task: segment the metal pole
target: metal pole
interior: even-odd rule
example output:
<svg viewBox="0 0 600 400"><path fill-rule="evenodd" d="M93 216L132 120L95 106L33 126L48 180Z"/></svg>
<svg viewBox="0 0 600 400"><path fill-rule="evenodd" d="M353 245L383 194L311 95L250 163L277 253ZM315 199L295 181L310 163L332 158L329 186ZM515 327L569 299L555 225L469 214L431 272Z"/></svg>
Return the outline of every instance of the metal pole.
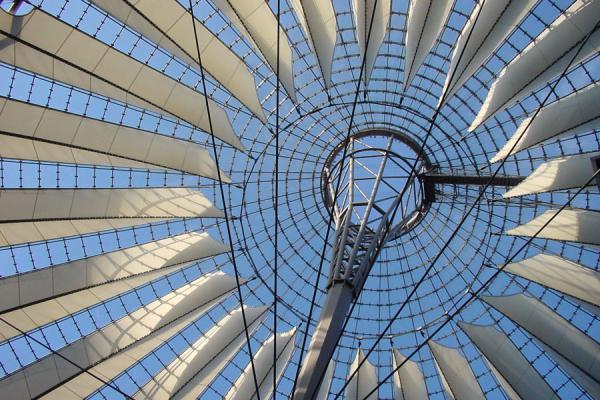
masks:
<svg viewBox="0 0 600 400"><path fill-rule="evenodd" d="M353 287L343 280L337 280L329 287L325 304L321 314L320 319L312 338L307 355L302 366L294 397L299 400L311 400L316 397L322 380L336 347L343 328L345 319L353 300Z"/></svg>

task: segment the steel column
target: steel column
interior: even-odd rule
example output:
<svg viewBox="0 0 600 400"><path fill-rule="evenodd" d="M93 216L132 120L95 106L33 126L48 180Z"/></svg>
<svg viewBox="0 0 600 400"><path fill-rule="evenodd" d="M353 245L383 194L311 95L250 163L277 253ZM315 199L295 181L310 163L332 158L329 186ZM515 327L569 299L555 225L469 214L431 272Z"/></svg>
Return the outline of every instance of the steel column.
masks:
<svg viewBox="0 0 600 400"><path fill-rule="evenodd" d="M315 398L318 392L321 383L339 340L347 313L353 301L353 289L349 284L344 281L335 281L328 289L326 302L322 311L319 322L312 337L308 352L302 366L294 397L296 400L311 400Z"/></svg>

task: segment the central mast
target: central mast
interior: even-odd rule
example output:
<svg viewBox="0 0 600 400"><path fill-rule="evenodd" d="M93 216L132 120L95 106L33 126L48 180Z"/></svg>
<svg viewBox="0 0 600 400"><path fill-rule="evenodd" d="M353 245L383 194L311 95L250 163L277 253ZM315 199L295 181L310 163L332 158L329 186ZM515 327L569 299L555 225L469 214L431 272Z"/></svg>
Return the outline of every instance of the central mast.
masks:
<svg viewBox="0 0 600 400"><path fill-rule="evenodd" d="M352 304L358 298L367 278L381 251L390 240L394 240L409 230L422 218L428 207L424 200L423 186L419 180L419 173L431 167L426 160L417 159L418 145L406 136L395 132L373 130L359 133L349 138L346 158L342 159L344 143L337 146L326 161L322 176L322 186L323 198L335 224L335 232L327 285L327 296L305 360L302 367L294 396L297 400L307 400L315 397L343 330L345 320Z"/></svg>

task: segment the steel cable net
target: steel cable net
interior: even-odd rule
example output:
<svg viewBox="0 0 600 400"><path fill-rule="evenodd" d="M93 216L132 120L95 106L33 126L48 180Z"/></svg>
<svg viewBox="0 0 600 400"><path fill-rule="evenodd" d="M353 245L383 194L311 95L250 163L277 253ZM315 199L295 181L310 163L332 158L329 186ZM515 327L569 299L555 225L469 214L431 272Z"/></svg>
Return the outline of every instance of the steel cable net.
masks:
<svg viewBox="0 0 600 400"><path fill-rule="evenodd" d="M394 378L386 379L395 367L392 348L411 358L422 372L427 395L432 398L460 397L451 375L425 342L434 332L433 342L458 350L468 363L480 393L487 398L511 398L510 387L493 366L495 359L472 340L457 322L492 326L510 339L522 355L559 398L594 398L598 378L556 355L534 332L481 298L522 293L540 301L597 344L600 334L598 312L592 302L538 281L503 271L488 281L509 259L522 260L541 254L559 257L594 272L598 270L600 259L594 242L544 239L506 232L570 201L568 209L600 211L597 185L579 190L581 185L503 198L510 186L493 184L484 187L500 164L499 176L526 177L545 161L600 150L597 121L570 135L563 135L511 154L502 162L490 162L526 120L542 107L594 87L600 76L597 36L594 51L568 65L472 130L468 130L502 70L576 1L542 0L536 1L471 76L437 110L457 41L478 6L476 0L451 1L439 34L407 85L406 42L411 2L405 0L381 1L378 7L390 6L389 22L382 41L368 43L379 48L366 84L353 9L356 2L333 0L337 27L330 85L327 89L314 47L290 1L268 1L273 18L278 15L292 54L295 101L255 42L231 20L232 14L220 8L221 1L202 0L193 2L194 17L241 59L255 80L264 122L209 72L205 77L207 97L224 110L243 147L216 138L218 169L232 181L224 182L225 204L221 199L218 175L209 176L168 168L78 161L70 162L31 157L14 157L4 146L0 167L1 191L24 189L197 189L218 208L227 210L229 219L176 212L167 219L148 214L146 221L20 243L5 241L0 249L2 281L41 270L192 232L204 232L221 243L229 243L227 224L231 230L231 248L190 260L167 274L105 294L96 293L96 300L46 319L28 314L33 323L9 335L1 330L0 365L4 382L43 359L206 275L219 270L233 277L235 260L244 304L250 307L268 306L249 333L253 357L273 334L275 317L278 334L296 328L295 349L276 386L277 397L292 396L304 333L308 324L307 350L326 296L334 232L326 236L331 214L324 200L323 174L331 155L340 163L347 133L395 132L413 146L398 145L397 163L391 165L387 196L400 193L404 183L394 175L411 174L410 163L419 156L428 165L412 173L481 177L483 185L442 181L433 186L433 195L411 228L390 239L381 250L355 303L333 357L335 365L327 398L343 397L358 349L369 350L368 361L375 369L379 399L395 399ZM212 151L213 145L208 131L156 107L143 107L57 80L3 59L0 68L0 107L10 101L68 113L148 132ZM40 10L202 94L204 81L196 66L171 54L168 46L159 46L98 6L105 2L32 0L21 3L15 12L20 15ZM102 384L86 395L91 398L137 398L152 381L175 363L195 365L189 352L212 338L217 327L241 305L233 289L114 376L101 376ZM245 338L220 364L201 367L212 370L200 398L229 397L250 364ZM4 122L7 116L0 114L0 136L22 137ZM274 257L278 257L277 315L274 311ZM413 209L420 209L426 195L414 190ZM15 307L4 306L0 323L7 324ZM357 139L363 147L386 144L368 137ZM179 396L190 387L183 382L170 394ZM190 380L205 373L201 368L185 375ZM3 225L18 221L3 215ZM320 272L319 285L313 303L313 292ZM421 175L415 185L425 191ZM274 248L276 223L279 246ZM279 186L279 198L275 199L275 181ZM271 369L264 381L273 379ZM6 10L12 2L1 2Z"/></svg>

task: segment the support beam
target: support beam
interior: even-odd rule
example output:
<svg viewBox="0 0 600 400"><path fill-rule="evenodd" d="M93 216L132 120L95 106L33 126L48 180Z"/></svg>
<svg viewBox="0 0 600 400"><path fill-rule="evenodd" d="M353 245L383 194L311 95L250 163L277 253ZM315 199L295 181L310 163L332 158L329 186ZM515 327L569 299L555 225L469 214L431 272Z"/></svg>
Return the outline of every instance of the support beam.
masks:
<svg viewBox="0 0 600 400"><path fill-rule="evenodd" d="M491 180L490 186L515 186L522 182L525 178L524 176L504 176L500 175L493 177L490 175L452 175L431 173L427 173L420 176L423 181L427 184L444 184L467 185L475 185L484 186Z"/></svg>
<svg viewBox="0 0 600 400"><path fill-rule="evenodd" d="M418 175L423 184L426 203L435 201L435 185L445 184L448 185L466 185L485 186L489 182L491 186L496 186L513 187L524 181L526 177L522 176L510 176L498 175L494 177L490 175L472 175L456 174L458 175L430 172L429 172Z"/></svg>
<svg viewBox="0 0 600 400"><path fill-rule="evenodd" d="M321 314L320 319L312 338L309 349L301 370L300 375L293 398L297 400L311 400L315 398L325 373L336 347L343 328L345 318L353 300L353 288L344 281L336 281L329 289L327 293L327 299Z"/></svg>
<svg viewBox="0 0 600 400"><path fill-rule="evenodd" d="M24 0L14 0L10 6L9 5L8 11L11 13L16 13L21 6L24 2Z"/></svg>

